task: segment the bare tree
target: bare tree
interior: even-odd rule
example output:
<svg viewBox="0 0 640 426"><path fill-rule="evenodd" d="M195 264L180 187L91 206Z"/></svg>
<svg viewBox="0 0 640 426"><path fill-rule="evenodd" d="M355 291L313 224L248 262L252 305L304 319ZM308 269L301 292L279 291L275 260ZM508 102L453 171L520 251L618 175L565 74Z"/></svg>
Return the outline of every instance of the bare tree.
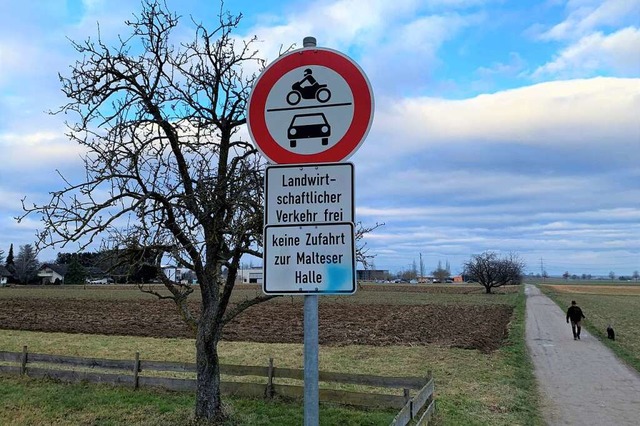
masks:
<svg viewBox="0 0 640 426"><path fill-rule="evenodd" d="M637 283L639 276L640 278L640 272L639 274L638 270L635 270L633 273L632 277Z"/></svg>
<svg viewBox="0 0 640 426"><path fill-rule="evenodd" d="M263 195L264 161L252 145L238 137L237 132L246 122L246 105L256 74L246 75L244 69L262 69L264 64L253 47L255 40L240 41L231 36L242 18L220 11L218 26L211 31L196 21L193 41L174 46L172 34L178 26L179 17L169 11L162 0L143 0L141 13L128 23L132 34L121 38L115 47L108 46L100 37L72 44L82 58L71 66L70 77L60 76L63 92L70 101L54 113L73 116L67 123L69 138L85 149L83 182L73 183L62 175L63 189L52 192L48 203L28 205L23 199L24 215L40 215L45 227L38 234L37 248L77 243L82 250L101 240L111 269L128 274L141 268L153 268L168 291L168 295L141 285L141 290L173 301L181 317L191 328L196 339L197 377L195 416L200 420L217 422L226 418L221 401L218 349L224 326L247 308L275 297L262 295L233 304L230 300L242 258L246 255L262 257ZM187 302L195 287L163 274L161 261L194 271L202 299L200 311L192 311ZM366 267L371 258L362 237L382 225L366 226L358 223L356 230L356 259Z"/></svg>
<svg viewBox="0 0 640 426"><path fill-rule="evenodd" d="M373 266L373 259L376 255L369 254L369 250L366 245L366 242L363 241L364 236L369 233L380 227L384 226L386 224L376 222L374 225L368 226L363 225L362 222L357 222L354 237L356 245L356 262L361 264L364 269L371 269Z"/></svg>
<svg viewBox="0 0 640 426"><path fill-rule="evenodd" d="M438 261L438 265L436 269L431 272L431 273L436 281L442 282L446 281L446 279L450 278L450 272L448 268L448 261L447 264L447 268L443 268L442 265L441 261Z"/></svg>
<svg viewBox="0 0 640 426"><path fill-rule="evenodd" d="M486 294L491 293L492 289L500 286L512 284L521 284L523 272L525 265L515 253L511 253L503 258L500 258L495 252L485 252L478 255L473 255L469 261L464 264L464 274L470 277L485 287Z"/></svg>
<svg viewBox="0 0 640 426"><path fill-rule="evenodd" d="M60 76L63 91L70 101L57 112L74 117L68 124L69 138L84 147L86 175L83 182L73 183L64 178L64 189L53 192L49 203L24 207L27 214L41 215L45 226L39 234L38 248L77 242L82 250L95 241L106 241L107 249L118 250L120 259L155 267L169 295L145 289L158 297L171 299L196 338L197 376L196 418L208 421L219 421L225 417L221 402L218 345L224 326L244 310L274 296L260 296L232 305L230 301L242 255L260 256L263 219L263 161L251 144L237 137L237 131L245 122L246 103L256 75L245 75L243 68L259 69L264 66L253 47L254 40L240 42L230 35L242 18L220 11L218 26L211 31L195 21L194 40L175 47L171 34L178 26L179 17L169 11L161 0L144 0L141 13L126 23L132 34L121 38L115 47L108 46L100 37L72 43L81 58L71 67L70 76ZM168 258L179 267L194 270L202 297L200 312L192 311L186 302L194 287L173 281L161 272L160 261Z"/></svg>

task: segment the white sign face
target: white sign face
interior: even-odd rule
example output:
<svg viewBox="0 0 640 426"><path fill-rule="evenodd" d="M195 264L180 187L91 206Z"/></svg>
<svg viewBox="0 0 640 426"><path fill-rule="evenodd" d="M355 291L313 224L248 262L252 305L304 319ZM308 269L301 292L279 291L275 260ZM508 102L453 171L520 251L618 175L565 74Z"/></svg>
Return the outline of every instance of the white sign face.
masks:
<svg viewBox="0 0 640 426"><path fill-rule="evenodd" d="M266 226L264 233L264 276L263 291L267 294L345 294L355 293L356 288L354 226L351 222L339 223L297 226L278 225Z"/></svg>
<svg viewBox="0 0 640 426"><path fill-rule="evenodd" d="M302 66L287 73L278 80L267 97L266 106L266 121L269 132L283 149L294 151L298 154L305 155L317 154L326 150L344 137L350 127L354 111L353 95L346 81L336 72L324 66Z"/></svg>
<svg viewBox="0 0 640 426"><path fill-rule="evenodd" d="M267 168L265 176L265 225L334 223L354 221L354 168L352 163L338 163L334 164L300 165L296 166L272 166Z"/></svg>

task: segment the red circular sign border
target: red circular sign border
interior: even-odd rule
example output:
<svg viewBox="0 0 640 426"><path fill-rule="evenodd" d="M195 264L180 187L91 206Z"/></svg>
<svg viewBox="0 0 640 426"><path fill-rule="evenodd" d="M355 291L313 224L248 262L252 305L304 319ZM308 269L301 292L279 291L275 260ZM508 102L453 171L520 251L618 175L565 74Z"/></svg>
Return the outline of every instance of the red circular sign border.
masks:
<svg viewBox="0 0 640 426"><path fill-rule="evenodd" d="M294 51L281 57L268 66L258 78L250 95L247 116L248 129L252 138L261 152L272 162L278 164L285 164L339 162L344 160L354 153L363 141L372 123L374 103L371 87L363 71L349 58L345 55L332 49L312 47ZM269 93L277 81L288 72L296 68L315 65L327 67L339 74L347 83L352 90L354 103L354 109L352 122L344 136L329 149L315 154L297 154L287 150L280 146L271 135L266 124L266 101Z"/></svg>

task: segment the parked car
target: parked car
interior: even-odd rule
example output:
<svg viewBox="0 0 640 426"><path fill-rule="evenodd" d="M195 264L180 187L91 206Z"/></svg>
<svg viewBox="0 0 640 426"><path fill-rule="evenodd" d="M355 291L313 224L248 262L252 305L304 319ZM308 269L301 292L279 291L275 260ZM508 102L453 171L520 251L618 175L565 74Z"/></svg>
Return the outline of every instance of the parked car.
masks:
<svg viewBox="0 0 640 426"><path fill-rule="evenodd" d="M99 278L101 279L97 279L89 280L90 285L91 284L109 284L114 282L115 281L111 278Z"/></svg>

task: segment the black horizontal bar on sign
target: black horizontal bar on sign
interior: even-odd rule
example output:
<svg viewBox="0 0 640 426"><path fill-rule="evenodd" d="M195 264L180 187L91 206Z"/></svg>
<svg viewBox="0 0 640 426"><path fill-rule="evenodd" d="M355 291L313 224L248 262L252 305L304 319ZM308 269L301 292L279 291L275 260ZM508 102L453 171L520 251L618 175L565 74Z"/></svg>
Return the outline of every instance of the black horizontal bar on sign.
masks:
<svg viewBox="0 0 640 426"><path fill-rule="evenodd" d="M272 108L265 111L270 112L286 111L295 110L313 109L330 107L347 106L352 105L352 103L348 102L344 102L346 103L341 103L327 104L307 106L297 107Z"/></svg>

